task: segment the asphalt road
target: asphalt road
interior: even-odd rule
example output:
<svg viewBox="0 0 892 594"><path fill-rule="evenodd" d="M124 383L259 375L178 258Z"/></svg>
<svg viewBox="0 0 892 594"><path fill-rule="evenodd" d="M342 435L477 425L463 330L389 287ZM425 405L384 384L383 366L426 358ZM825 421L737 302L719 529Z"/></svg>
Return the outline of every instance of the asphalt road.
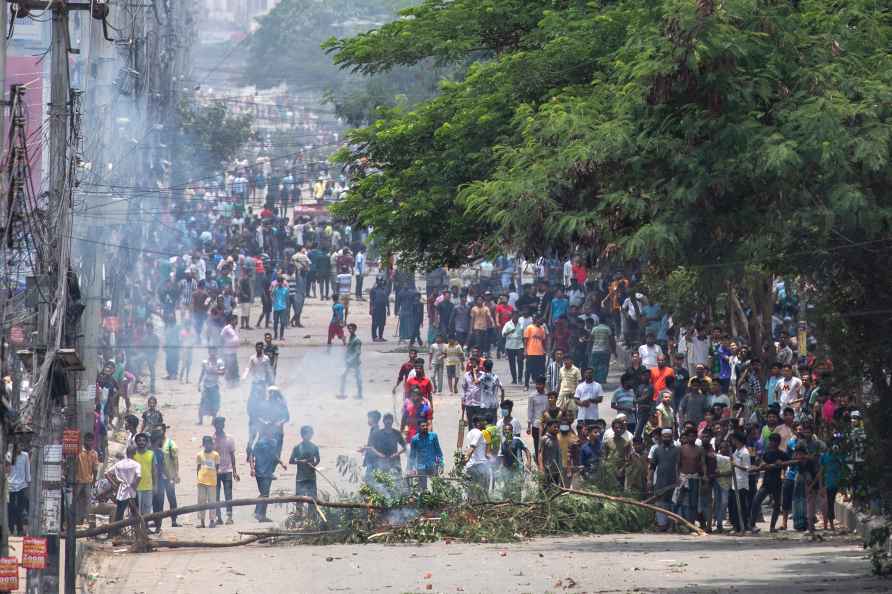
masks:
<svg viewBox="0 0 892 594"><path fill-rule="evenodd" d="M864 592L880 590L882 584L867 577L869 568L858 545L844 538L818 544L801 542L797 537L697 537L643 534L634 535L552 538L507 545L442 543L420 546L344 545L318 547L254 545L227 549L177 549L138 555L116 551L109 545L98 545L88 558L80 583L87 591L99 594L173 593L203 593L428 592L701 592L733 590L740 592ZM387 321L386 343L371 343L367 303L352 301L349 320L357 323L363 344L364 399L336 399L344 355L343 346L325 347L331 303L309 298L304 311L305 329L289 328L280 350L277 382L289 403L291 422L287 425L283 458L298 441L299 426L311 424L322 456L321 471L341 488L356 489L334 467L338 454L360 458L356 451L367 437L366 413L370 410L391 411L397 405L390 391L400 364L406 359L405 348L398 349L393 318ZM177 490L181 506L197 502L193 461L204 435L213 433L209 425L195 426L199 396L195 382L204 351L196 351L191 384L159 380L159 403L181 455L183 479ZM258 492L245 461L247 384L223 391L221 414L227 418L227 431L236 440L241 481L235 484L235 497L254 497ZM164 538L174 540L234 541L238 530L258 528L251 508L236 508L234 525L201 530L195 517L181 517L182 528L164 528ZM448 459L455 445L460 408L458 396L442 395L434 399L434 426ZM244 369L262 330L243 331L239 365ZM515 416L526 423L526 394L518 387L508 386L508 396L516 402ZM294 468L279 473L272 492L293 493ZM503 381L511 381L505 360L495 362ZM288 511L282 507L270 509L270 517L278 523ZM601 413L610 419L612 412L602 404ZM334 491L320 479L320 490Z"/></svg>

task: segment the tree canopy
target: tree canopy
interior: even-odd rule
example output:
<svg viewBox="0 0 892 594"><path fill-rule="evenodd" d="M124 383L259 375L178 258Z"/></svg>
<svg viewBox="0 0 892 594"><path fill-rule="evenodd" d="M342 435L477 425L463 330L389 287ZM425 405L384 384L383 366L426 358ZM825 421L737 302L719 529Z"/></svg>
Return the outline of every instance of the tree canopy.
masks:
<svg viewBox="0 0 892 594"><path fill-rule="evenodd" d="M258 27L248 40L246 82L262 88L272 87L281 83L320 91L344 81L345 76L334 67L321 48L321 44L333 35L349 35L389 21L398 9L410 4L408 0L283 0L266 15L258 18Z"/></svg>
<svg viewBox="0 0 892 594"><path fill-rule="evenodd" d="M208 105L199 105L184 101L179 107L179 139L172 147L174 161L179 165L188 163L190 167L177 167L183 176L188 168L193 177L200 177L221 169L221 163L228 162L236 156L251 136L252 118L249 114L231 114L224 103L212 103Z"/></svg>
<svg viewBox="0 0 892 594"><path fill-rule="evenodd" d="M821 285L821 304L836 353L857 382L866 373L887 403L885 415L891 419L888 350L889 313L870 300L873 295L892 308L892 286L870 274L886 265L890 236L890 99L892 95L892 14L885 5L866 0L833 3L820 0L549 0L431 0L403 12L404 19L334 44L337 65L370 74L431 59L440 64L472 61L463 80L443 84L439 95L414 107L383 110L379 120L350 134L351 145L339 158L359 165L360 177L337 210L340 215L374 227L378 243L426 265L458 263L481 254L512 249L527 254L577 249L596 258L608 253L644 263L650 277L728 293L730 310L760 347L771 315L771 276L788 273ZM859 356L842 343L866 340Z"/></svg>
<svg viewBox="0 0 892 594"><path fill-rule="evenodd" d="M458 245L443 251L420 232L413 243L404 226L422 224L421 212L440 228L459 227L446 235L466 246L503 247L508 240L524 252L581 243L600 247L616 241L626 254L669 263L710 264L782 258L804 235L766 232L759 222L795 219L799 232L820 240L841 224L881 231L889 213L881 199L888 176L888 15L870 2L844 3L733 0L719 4L705 0L621 1L602 3L501 0L429 1L403 12L403 19L336 44L335 63L369 74L428 59L446 63L477 57L463 81L444 84L437 97L410 110L393 108L372 126L352 133L353 149L344 159L367 159L373 173L360 181L341 212L374 225L380 238L431 263L473 255ZM408 212L414 215L388 224L386 218Z"/></svg>

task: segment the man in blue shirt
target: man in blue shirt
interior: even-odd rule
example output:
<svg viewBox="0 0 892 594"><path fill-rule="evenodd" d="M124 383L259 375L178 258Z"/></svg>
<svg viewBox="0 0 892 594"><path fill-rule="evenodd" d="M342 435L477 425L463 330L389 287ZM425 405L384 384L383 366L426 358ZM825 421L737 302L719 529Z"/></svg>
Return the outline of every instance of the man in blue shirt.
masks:
<svg viewBox="0 0 892 594"><path fill-rule="evenodd" d="M427 491L427 477L439 475L443 467L443 454L438 439L437 434L429 431L429 422L421 419L418 424L418 433L413 437L408 461L408 474L417 476L419 490Z"/></svg>
<svg viewBox="0 0 892 594"><path fill-rule="evenodd" d="M273 424L263 424L260 431L260 437L248 453L249 462L251 467L251 474L256 478L260 498L268 498L272 482L275 478L274 472L277 465L281 465L284 471L286 467L277 456L277 443L273 435ZM267 516L267 503L256 504L254 515L258 522L272 522Z"/></svg>
<svg viewBox="0 0 892 594"><path fill-rule="evenodd" d="M588 428L587 440L580 450L580 463L583 469L583 476L588 479L594 479L597 475L600 464L602 445L602 435L600 425L594 425Z"/></svg>
<svg viewBox="0 0 892 594"><path fill-rule="evenodd" d="M288 312L289 301L288 286L283 276L280 275L272 291L272 306L274 317L273 328L274 326L274 339L284 340L284 331L289 319Z"/></svg>

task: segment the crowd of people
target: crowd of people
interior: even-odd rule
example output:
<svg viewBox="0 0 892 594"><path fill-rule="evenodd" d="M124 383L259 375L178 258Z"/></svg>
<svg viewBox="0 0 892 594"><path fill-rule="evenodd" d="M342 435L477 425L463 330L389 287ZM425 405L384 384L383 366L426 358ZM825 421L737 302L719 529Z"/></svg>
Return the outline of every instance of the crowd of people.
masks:
<svg viewBox="0 0 892 594"><path fill-rule="evenodd" d="M430 379L424 373L425 362L413 348L398 375L397 386L404 384L403 426L410 454L407 469L411 475L442 471L442 452L416 469L412 463L411 440L423 422L428 436L433 418L434 394L460 394L462 414L468 428L462 461L468 478L482 492L516 493L523 482L524 469L539 473L548 489L594 482L597 488L648 499L711 531L755 531L766 499L772 504L769 530L788 529L791 515L794 529L813 531L819 512L825 528L834 529L836 494L857 498L863 471L864 432L861 414L847 393L835 387L830 359L817 357L816 344L793 333L791 301L783 284L778 284L774 336L760 348L761 358L740 338L695 322L690 328L677 327L670 314L640 292L633 274L592 274L579 259L518 261L507 257L459 270L435 270L426 276ZM494 361L506 357L511 384L529 391L526 428L513 414L514 405L494 367ZM607 377L612 363L619 376L619 385L605 403ZM609 405L615 415L609 425L602 417L602 406ZM666 515L656 515L661 531L671 526Z"/></svg>
<svg viewBox="0 0 892 594"><path fill-rule="evenodd" d="M813 530L818 511L830 527L837 492L857 497L864 432L857 407L833 384L832 363L796 331L793 294L780 283L773 336L765 345L749 345L698 318L685 327L645 295L634 270L606 272L587 266L581 258L531 260L506 256L459 268L430 270L423 282L395 258L379 259L368 231L298 214L293 190L285 181L242 187L238 173L233 181L193 188L178 198L164 198L158 219L111 238L120 248L111 259L104 293L113 296L104 310L102 362L96 382L94 426L79 456L76 499L79 520L85 518L88 501L100 491L118 502L118 518L129 509L144 514L175 506L182 461L157 402L156 365L163 350L165 379L195 386L200 396L196 426L209 419L214 433L203 436L195 460L198 503L232 499L233 483L240 480L235 444L221 415L221 389L242 386L248 394L246 464L261 496L268 498L277 467L288 467L282 455L285 427L292 417L276 381L280 349L291 329L300 327L304 302L315 298L332 308L326 343L346 346L338 397L346 399L348 379L356 386L355 398L363 398L362 348L356 306L367 301L370 341L387 342L385 327L394 318L396 339L409 345L409 358L397 372L395 414L369 413L369 436L362 450L367 482L379 471L409 476L421 489L448 464L433 424L434 401L442 394L458 395L465 434L460 465L478 494L518 495L533 475L548 489L594 482L598 488L647 499L711 530L753 530L766 498L772 505L771 529L786 528L792 514L794 528ZM308 425L287 462L297 468L296 493L316 496L315 469L320 457ZM27 451L18 451L10 462L10 524L18 526L26 510ZM248 362L239 361L238 349L246 329L265 331ZM150 394L141 418L133 414L132 398L137 390ZM521 421L507 389L526 398L526 422ZM207 526L232 521L232 508L212 513ZM123 429L125 445L110 456L109 438ZM268 521L266 505L257 505L255 519ZM665 516L657 515L660 530L671 525ZM506 374L496 373L501 358L507 360Z"/></svg>

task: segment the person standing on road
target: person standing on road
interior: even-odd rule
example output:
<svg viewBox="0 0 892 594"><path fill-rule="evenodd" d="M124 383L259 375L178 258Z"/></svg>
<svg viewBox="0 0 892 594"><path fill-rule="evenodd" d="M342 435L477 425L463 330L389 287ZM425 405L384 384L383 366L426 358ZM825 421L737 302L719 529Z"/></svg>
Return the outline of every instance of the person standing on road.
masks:
<svg viewBox="0 0 892 594"><path fill-rule="evenodd" d="M84 433L82 449L76 460L76 476L74 494L74 501L76 524L82 523L87 515L90 493L93 484L96 480L99 463L98 453L94 450L94 433Z"/></svg>
<svg viewBox="0 0 892 594"><path fill-rule="evenodd" d="M430 349L431 364L433 371L433 377L434 389L438 394L442 394L444 385L444 372L447 353L447 347L444 335L438 335L433 342L429 343Z"/></svg>
<svg viewBox="0 0 892 594"><path fill-rule="evenodd" d="M249 430L252 423L252 419L256 416L256 409L259 403L265 399L268 387L273 384L274 378L274 374L272 364L270 358L264 353L265 347L264 342L257 342L255 345L255 354L250 358L249 363L244 375L243 379L251 378L251 389L249 395L247 406L247 410L249 419Z"/></svg>
<svg viewBox="0 0 892 594"><path fill-rule="evenodd" d="M525 389L529 390L529 383L530 377L537 378L545 374L545 354L546 332L542 325L542 318L538 316L533 319L533 323L524 330L524 345L526 361L526 368L524 378Z"/></svg>
<svg viewBox="0 0 892 594"><path fill-rule="evenodd" d="M647 490L659 494L655 504L659 507L672 511L673 505L672 497L673 491L665 488L678 483L678 471L680 455L680 448L673 443L673 431L667 428L660 431L660 443L653 445L648 456L650 463L650 470L647 482ZM664 532L669 529L669 520L665 514L657 513L656 520L659 531Z"/></svg>
<svg viewBox="0 0 892 594"><path fill-rule="evenodd" d="M402 411L402 415L400 431L405 434L405 440L410 443L418 430L419 426L422 421L426 421L429 429L432 423L433 415L432 408L429 400L425 399L420 389L416 387L409 392L409 397L405 399Z"/></svg>
<svg viewBox="0 0 892 594"><path fill-rule="evenodd" d="M273 342L272 334L268 333L264 333L264 345L263 352L269 359L273 372L273 376L275 376L277 369L277 365L279 354L279 349Z"/></svg>
<svg viewBox="0 0 892 594"><path fill-rule="evenodd" d="M450 337L446 349L445 370L446 368L446 380L449 385L450 393L454 395L458 390L459 371L462 367L464 360L464 351L462 347L454 337Z"/></svg>
<svg viewBox="0 0 892 594"><path fill-rule="evenodd" d="M599 418L599 403L603 401L603 390L601 384L594 380L594 373L593 368L589 367L584 369L583 374L583 381L578 384L573 395L573 399L577 406L577 421L583 425L589 427L594 426Z"/></svg>
<svg viewBox="0 0 892 594"><path fill-rule="evenodd" d="M246 269L243 269L238 284L238 293L237 298L239 306L240 322L240 329L250 329L250 312L253 301L252 283Z"/></svg>
<svg viewBox="0 0 892 594"><path fill-rule="evenodd" d="M277 466L281 466L284 470L288 470L276 454L276 442L272 434L273 429L271 425L265 423L260 430L260 435L257 441L249 451L248 457L251 470L251 476L255 478L258 486L259 497L268 499L272 482L276 478L274 472ZM267 503L258 503L255 508L254 516L258 522L272 522L267 516Z"/></svg>
<svg viewBox="0 0 892 594"><path fill-rule="evenodd" d="M239 369L237 356L240 339L236 327L238 320L236 316L230 315L227 323L220 332L223 350L223 357L225 364L225 372L228 388L236 387L239 383Z"/></svg>
<svg viewBox="0 0 892 594"><path fill-rule="evenodd" d="M197 501L198 505L217 502L216 493L218 481L218 471L220 463L220 456L214 449L214 438L210 436L203 436L202 441L202 450L196 455L197 471ZM199 511L199 528L205 528L206 511ZM215 513L212 509L209 515L210 519L209 528L216 528Z"/></svg>
<svg viewBox="0 0 892 594"><path fill-rule="evenodd" d="M178 506L176 494L176 485L180 483L178 449L173 439L166 435L168 427L163 424L160 429L161 444L160 449L165 471L165 475L166 479L162 485L163 491L162 495L167 497L168 505L171 510L175 510ZM177 515L171 516L171 527L177 527L181 526L177 522Z"/></svg>
<svg viewBox="0 0 892 594"><path fill-rule="evenodd" d="M136 500L138 487L140 483L142 473L140 463L134 460L135 449L128 448L126 458L122 452L116 453L117 462L106 472L105 476L116 488L116 509L114 517L115 522L123 520L125 511L129 509L133 512L137 507ZM118 534L117 530L112 534Z"/></svg>
<svg viewBox="0 0 892 594"><path fill-rule="evenodd" d="M306 278L306 272L298 268L292 277L289 287L289 298L291 303L292 313L291 325L294 327L303 328L301 321L302 311L305 303L307 283Z"/></svg>
<svg viewBox="0 0 892 594"><path fill-rule="evenodd" d="M509 368L512 379L512 384L517 384L523 382L524 376L524 351L523 336L526 326L520 322L520 314L518 310L513 310L508 321L501 327L501 334L504 341L504 347L509 364Z"/></svg>
<svg viewBox="0 0 892 594"><path fill-rule="evenodd" d="M227 502L233 500L233 479L237 482L241 480L238 474L235 456L236 449L234 439L225 433L225 417L215 417L212 422L215 432L213 437L214 441L214 450L218 453L220 458L217 470L217 481L215 487L215 501L221 501L221 489ZM232 506L226 506L227 518L225 522L228 526L233 523L232 517L233 513ZM223 523L221 510L219 507L215 513L217 524Z"/></svg>
<svg viewBox="0 0 892 594"><path fill-rule="evenodd" d="M593 369L593 376L595 381L602 384L606 381L609 369L611 354L615 356L616 350L616 343L612 330L604 321L600 321L590 330L591 344L590 364Z"/></svg>
<svg viewBox="0 0 892 594"><path fill-rule="evenodd" d="M475 416L473 420L473 429L468 432L466 439L469 448L465 454L465 471L471 483L477 487L478 491L474 496L478 498L484 498L488 492L490 480L489 447L483 432L487 425L486 419L482 416Z"/></svg>
<svg viewBox="0 0 892 594"><path fill-rule="evenodd" d="M288 309L289 305L288 284L281 275L271 290L272 301L273 319L274 338L284 342L284 332L288 322Z"/></svg>
<svg viewBox="0 0 892 594"><path fill-rule="evenodd" d="M410 439L410 449L407 467L407 475L418 477L418 489L423 492L427 490L428 477L438 476L443 470L443 453L436 433L430 431L430 424L428 420L423 419L418 422L417 428L419 432Z"/></svg>
<svg viewBox="0 0 892 594"><path fill-rule="evenodd" d="M384 342L383 334L387 316L389 312L389 292L386 287L383 279L380 276L376 281L376 283L369 293L369 313L372 321L371 325L372 337L373 342Z"/></svg>
<svg viewBox="0 0 892 594"><path fill-rule="evenodd" d="M213 347L208 347L208 359L202 362L202 367L197 384L201 397L199 407L197 425L202 425L204 416L209 416L213 419L219 411L220 405L220 391L219 380L225 373L225 368L223 360L217 357L217 350Z"/></svg>
<svg viewBox="0 0 892 594"><path fill-rule="evenodd" d="M365 247L362 246L358 248L353 264L353 270L356 282L355 295L358 300L363 300L363 283L366 270L366 260Z"/></svg>
<svg viewBox="0 0 892 594"><path fill-rule="evenodd" d="M329 323L327 345L330 346L335 337L341 339L342 344L346 345L346 340L344 334L344 329L346 314L345 305L340 300L339 295L336 293L332 295L332 316Z"/></svg>
<svg viewBox="0 0 892 594"><path fill-rule="evenodd" d="M147 515L152 513L153 509L153 492L158 481L157 470L154 463L154 452L148 448L148 435L145 433L138 433L134 439L136 446L136 451L132 457L140 466L141 474L141 478L137 488L137 502L140 515Z"/></svg>
<svg viewBox="0 0 892 594"><path fill-rule="evenodd" d="M296 465L295 495L317 499L316 467L320 462L320 452L318 446L312 442L313 430L312 426L304 425L300 430L301 442L293 448L289 461L290 465ZM311 516L316 520L318 516L315 506L312 506ZM297 504L302 508L304 504Z"/></svg>
<svg viewBox="0 0 892 594"><path fill-rule="evenodd" d="M363 386L361 360L362 342L356 334L357 325L351 322L347 326L349 337L345 354L345 368L341 377L339 397L346 398L346 386L347 376L352 373L355 378L357 389L356 399L363 399Z"/></svg>

